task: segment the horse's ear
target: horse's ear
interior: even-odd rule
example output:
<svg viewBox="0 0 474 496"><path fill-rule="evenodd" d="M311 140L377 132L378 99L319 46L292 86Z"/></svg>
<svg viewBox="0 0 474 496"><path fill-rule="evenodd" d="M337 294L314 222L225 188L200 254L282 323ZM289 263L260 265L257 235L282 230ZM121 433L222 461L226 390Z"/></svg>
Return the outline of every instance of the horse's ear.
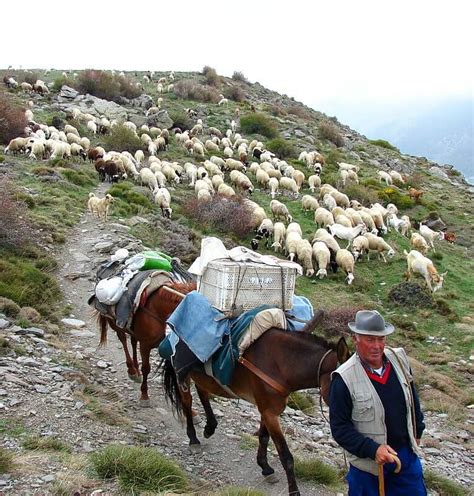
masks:
<svg viewBox="0 0 474 496"><path fill-rule="evenodd" d="M344 337L341 337L338 342L337 345L336 349L337 353L338 361L341 364L345 362L349 359L351 354L350 353L347 343Z"/></svg>

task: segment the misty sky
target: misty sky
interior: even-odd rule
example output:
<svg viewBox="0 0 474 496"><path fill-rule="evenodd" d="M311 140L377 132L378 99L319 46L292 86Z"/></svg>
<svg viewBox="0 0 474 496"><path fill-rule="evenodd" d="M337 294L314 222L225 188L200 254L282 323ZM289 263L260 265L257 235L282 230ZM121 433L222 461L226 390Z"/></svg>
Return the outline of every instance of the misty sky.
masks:
<svg viewBox="0 0 474 496"><path fill-rule="evenodd" d="M467 96L473 92L472 59L472 9L467 1L344 1L299 1L286 2L252 1L228 2L183 0L170 2L152 1L108 3L88 0L71 3L49 0L40 7L37 2L25 0L19 4L9 2L2 4L2 18L18 20L2 23L2 49L0 53L0 67L32 67L180 70L201 70L205 64L215 67L219 73L230 76L234 70L240 70L253 82L258 81L272 89L287 94L315 107L348 102L385 102L431 100L455 96Z"/></svg>

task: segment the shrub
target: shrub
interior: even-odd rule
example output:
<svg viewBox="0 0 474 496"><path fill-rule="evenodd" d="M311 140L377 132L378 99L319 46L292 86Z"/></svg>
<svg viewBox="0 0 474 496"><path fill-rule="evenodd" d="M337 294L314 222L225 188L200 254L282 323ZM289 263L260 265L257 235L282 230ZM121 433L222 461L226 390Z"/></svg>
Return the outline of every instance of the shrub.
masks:
<svg viewBox="0 0 474 496"><path fill-rule="evenodd" d="M173 126L179 128L184 131L184 130L188 130L192 128L193 124L189 116L185 111L181 110L177 110L169 112L169 116L173 122Z"/></svg>
<svg viewBox="0 0 474 496"><path fill-rule="evenodd" d="M40 77L38 73L36 72L31 72L29 71L24 74L24 79L23 77L24 82L26 82L32 85L35 84L38 79L40 79Z"/></svg>
<svg viewBox="0 0 474 496"><path fill-rule="evenodd" d="M28 208L25 202L17 199L17 192L9 179L5 176L0 179L0 247L15 248L21 248L31 239L36 239L36 232L28 220L27 213Z"/></svg>
<svg viewBox="0 0 474 496"><path fill-rule="evenodd" d="M378 139L376 140L368 140L371 144L387 149L399 152L399 149L394 146L387 141L382 139Z"/></svg>
<svg viewBox="0 0 474 496"><path fill-rule="evenodd" d="M326 485L336 485L343 481L340 472L331 466L315 458L308 458L303 460L295 457L295 474L298 479L316 482Z"/></svg>
<svg viewBox="0 0 474 496"><path fill-rule="evenodd" d="M220 83L220 78L217 73L215 69L209 66L204 66L202 73L205 77L205 81L207 85L213 86L217 87Z"/></svg>
<svg viewBox="0 0 474 496"><path fill-rule="evenodd" d="M326 120L320 123L319 128L319 136L322 138L330 141L338 147L344 146L344 140L337 127L331 122Z"/></svg>
<svg viewBox="0 0 474 496"><path fill-rule="evenodd" d="M122 489L136 493L144 491L156 492L179 491L186 489L188 485L185 473L178 465L159 453L153 448L126 446L112 444L106 448L91 455L91 462L98 476L105 479L118 477Z"/></svg>
<svg viewBox="0 0 474 496"><path fill-rule="evenodd" d="M6 144L13 138L24 135L24 130L27 125L27 121L24 110L19 106L13 103L10 95L6 94L0 94L0 143L4 143Z"/></svg>
<svg viewBox="0 0 474 496"><path fill-rule="evenodd" d="M196 82L192 80L182 80L175 84L174 88L174 92L178 98L185 99L200 101L205 102L211 102L216 103L219 99L219 94L216 89L211 87L205 86Z"/></svg>
<svg viewBox="0 0 474 496"><path fill-rule="evenodd" d="M289 395L288 402L288 406L296 410L306 411L312 409L314 405L314 401L311 395L299 392L294 392Z"/></svg>
<svg viewBox="0 0 474 496"><path fill-rule="evenodd" d="M248 114L242 117L240 121L241 131L246 134L260 134L268 138L275 138L277 135L277 129L275 123L269 118L265 115L260 113L251 113L253 114Z"/></svg>
<svg viewBox="0 0 474 496"><path fill-rule="evenodd" d="M192 218L201 225L213 228L224 233L231 233L240 238L248 234L252 228L252 214L249 208L243 203L243 199L238 197L228 199L217 195L209 201L199 201L195 198L192 198L183 205L184 214Z"/></svg>
<svg viewBox="0 0 474 496"><path fill-rule="evenodd" d="M344 307L326 312L322 321L321 326L324 333L328 336L336 336L340 337L348 332L348 322L353 321L357 312L363 308L361 307L357 307Z"/></svg>
<svg viewBox="0 0 474 496"><path fill-rule="evenodd" d="M5 314L7 316L12 317L16 317L19 313L21 309L21 307L14 302L14 301L4 297L0 297L0 312Z"/></svg>
<svg viewBox="0 0 474 496"><path fill-rule="evenodd" d="M282 138L275 138L266 143L266 148L274 153L281 159L292 158L297 155L297 151L292 143Z"/></svg>
<svg viewBox="0 0 474 496"><path fill-rule="evenodd" d="M240 71L234 71L232 78L233 80L245 83L248 83L248 81L245 75Z"/></svg>
<svg viewBox="0 0 474 496"><path fill-rule="evenodd" d="M312 119L312 116L309 111L302 106L300 105L290 105L292 106L288 107L287 112L290 114L295 115L303 119L308 120Z"/></svg>
<svg viewBox="0 0 474 496"><path fill-rule="evenodd" d="M22 445L25 449L32 450L57 451L67 452L71 452L71 447L66 443L54 437L42 437L34 436L32 437L28 437L22 441Z"/></svg>
<svg viewBox="0 0 474 496"><path fill-rule="evenodd" d="M142 148L143 145L140 139L135 132L121 124L111 127L111 133L103 138L105 148L120 151L127 151L133 154L138 150Z"/></svg>
<svg viewBox="0 0 474 496"><path fill-rule="evenodd" d="M74 82L67 77L66 77L62 75L57 78L54 81L53 87L53 91L59 92L61 89L63 85L72 86Z"/></svg>
<svg viewBox="0 0 474 496"><path fill-rule="evenodd" d="M116 101L121 97L130 98L130 99L138 97L142 92L129 78L122 76L115 75L99 70L87 70L80 73L74 84L75 88L82 93L87 93L106 100Z"/></svg>
<svg viewBox="0 0 474 496"><path fill-rule="evenodd" d="M469 493L469 491L458 484L446 478L431 470L427 469L424 472L424 476L427 487L431 490L435 490L439 496L467 496Z"/></svg>
<svg viewBox="0 0 474 496"><path fill-rule="evenodd" d="M416 204L410 197L401 193L397 190L392 187L386 187L377 192L379 199L396 204L399 209L404 210L412 207Z"/></svg>
<svg viewBox="0 0 474 496"><path fill-rule="evenodd" d="M0 447L0 473L5 474L9 472L12 469L13 465L13 456L11 452L6 449L2 447Z"/></svg>
<svg viewBox="0 0 474 496"><path fill-rule="evenodd" d="M228 86L224 89L223 93L225 97L229 99L237 102L241 102L244 101L246 96L244 91L239 86L235 85L233 86Z"/></svg>
<svg viewBox="0 0 474 496"><path fill-rule="evenodd" d="M378 202L379 198L377 192L361 184L353 183L348 183L344 189L344 193L348 195L350 199L357 200L365 206L369 206L374 203Z"/></svg>

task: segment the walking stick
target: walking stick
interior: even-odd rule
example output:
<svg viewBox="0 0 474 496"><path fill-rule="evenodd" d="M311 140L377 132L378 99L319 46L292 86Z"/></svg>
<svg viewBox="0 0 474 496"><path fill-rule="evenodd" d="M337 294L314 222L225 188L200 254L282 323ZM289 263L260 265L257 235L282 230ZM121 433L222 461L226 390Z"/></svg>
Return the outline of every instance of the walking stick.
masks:
<svg viewBox="0 0 474 496"><path fill-rule="evenodd" d="M378 469L379 491L379 496L385 496L384 477L383 464L379 464ZM395 462L396 466L394 473L398 474L400 472L401 468L401 464L400 460L397 456L393 455L392 455L394 459L394 464Z"/></svg>

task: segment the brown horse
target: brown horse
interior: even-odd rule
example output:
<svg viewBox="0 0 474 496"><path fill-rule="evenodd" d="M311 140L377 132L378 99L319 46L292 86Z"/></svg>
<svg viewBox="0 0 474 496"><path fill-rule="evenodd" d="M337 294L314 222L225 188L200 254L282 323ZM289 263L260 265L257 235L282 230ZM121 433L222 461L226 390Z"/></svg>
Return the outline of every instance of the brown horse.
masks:
<svg viewBox="0 0 474 496"><path fill-rule="evenodd" d="M116 325L115 320L110 317L99 314L98 319L101 331L100 345L104 345L107 341L107 332L108 326L115 330L124 350L128 374L131 379L139 381L140 374L137 353L137 342L139 343L141 359L141 371L142 377L140 402L144 406L149 405L148 386L147 381L150 370L150 356L151 350L159 345L165 335L166 320L182 300L181 296L165 289L169 288L185 295L196 288L196 282L179 283L171 282L164 285L167 287L161 287L150 295L146 301L144 306L137 309L134 315L130 333ZM127 335L130 335L133 355L131 357L127 343Z"/></svg>
<svg viewBox="0 0 474 496"><path fill-rule="evenodd" d="M288 480L289 494L300 495L295 477L293 457L289 449L280 425L279 417L286 407L290 393L298 390L319 387L321 395L327 404L332 371L349 358L349 352L345 339L341 337L336 345L314 335L300 332L290 332L275 328L267 330L243 355L249 365L237 364L231 383L228 388L235 396L246 400L256 405L261 415L257 461L265 478L275 473L267 462L267 448L270 436L275 445ZM188 388L179 386L171 361L166 360L164 366L163 381L166 395L180 415L185 414L190 446L199 445L191 415L191 396ZM198 370L192 370L188 376L194 383L206 413L207 422L203 432L206 439L214 433L217 423L209 401L209 394L232 398L233 396L211 377ZM251 370L253 364L257 370Z"/></svg>

